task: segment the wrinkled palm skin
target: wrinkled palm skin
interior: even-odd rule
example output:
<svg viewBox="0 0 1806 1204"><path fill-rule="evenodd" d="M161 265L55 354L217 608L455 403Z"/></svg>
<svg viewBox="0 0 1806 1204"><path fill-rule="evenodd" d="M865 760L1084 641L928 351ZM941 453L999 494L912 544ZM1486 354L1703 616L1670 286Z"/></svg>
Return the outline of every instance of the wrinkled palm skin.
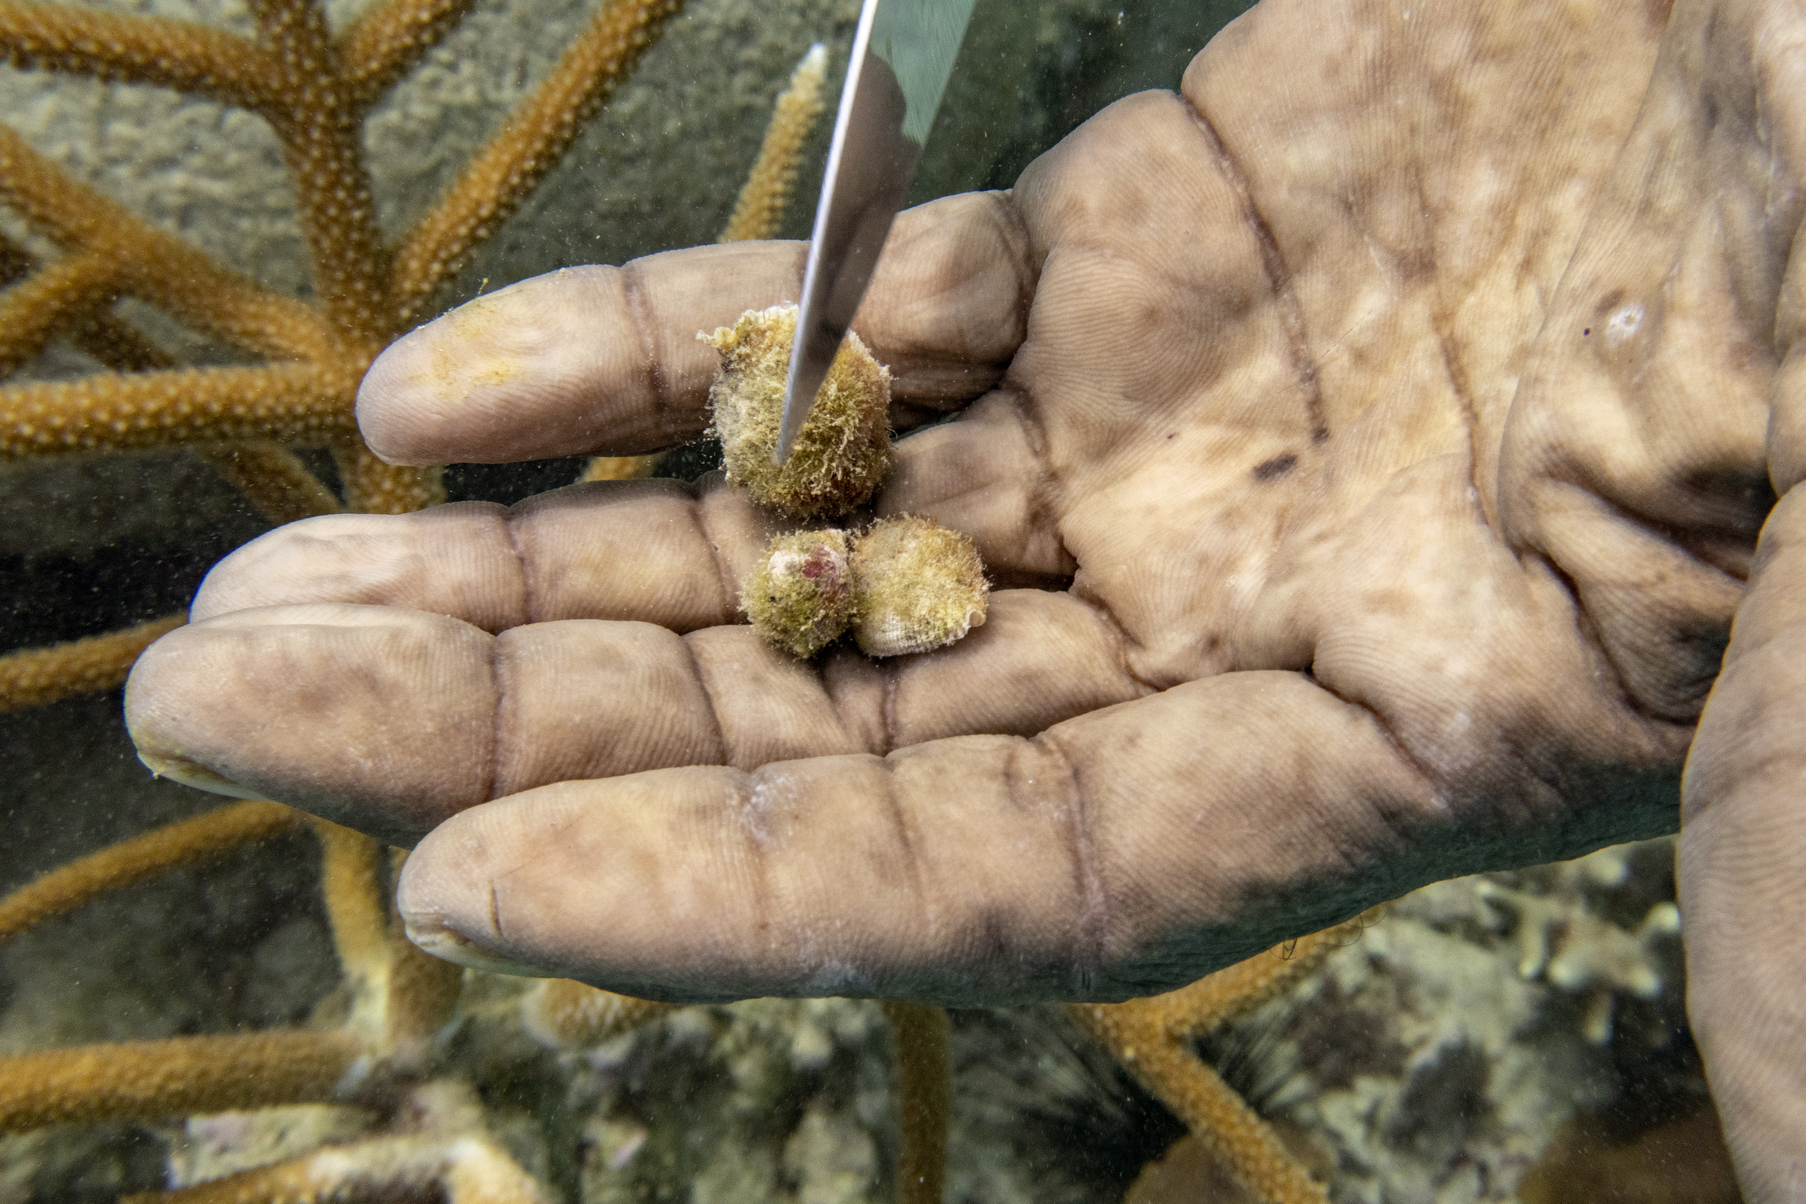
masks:
<svg viewBox="0 0 1806 1204"><path fill-rule="evenodd" d="M1792 349L1806 303L1794 266L1806 167L1806 15L1778 1L1570 4L1266 0L1198 55L1178 91L1134 95L1105 110L1028 169L1012 192L949 198L903 215L856 327L895 373L899 422L960 413L904 440L876 511L928 513L974 537L998 583L990 623L950 650L878 663L843 649L802 664L760 645L736 614L736 588L776 523L719 480L578 485L513 508L467 503L400 519L334 515L274 531L217 567L181 628L141 660L127 694L132 730L150 764L209 788L276 797L417 848L399 898L416 940L459 961L532 967L663 999L847 992L963 1003L1148 995L1439 877L1574 855L1606 842L1672 830L1686 761L1681 876L1694 1022L1750 1199L1800 1199L1806 1143L1806 835L1799 821L1806 649L1806 382ZM712 355L694 334L796 293L801 249L767 242L543 276L465 307L397 343L365 380L358 416L372 447L400 462L486 461L667 447L700 431Z"/></svg>

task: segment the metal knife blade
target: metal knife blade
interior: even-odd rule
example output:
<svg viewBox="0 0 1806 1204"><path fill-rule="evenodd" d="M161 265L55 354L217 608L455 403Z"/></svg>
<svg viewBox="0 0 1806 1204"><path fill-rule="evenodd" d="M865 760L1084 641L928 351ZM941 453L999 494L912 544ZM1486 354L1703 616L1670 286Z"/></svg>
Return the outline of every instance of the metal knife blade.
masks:
<svg viewBox="0 0 1806 1204"><path fill-rule="evenodd" d="M885 237L909 187L971 15L974 0L865 0L851 53L808 252L776 456L781 464L804 425L817 393L874 272Z"/></svg>

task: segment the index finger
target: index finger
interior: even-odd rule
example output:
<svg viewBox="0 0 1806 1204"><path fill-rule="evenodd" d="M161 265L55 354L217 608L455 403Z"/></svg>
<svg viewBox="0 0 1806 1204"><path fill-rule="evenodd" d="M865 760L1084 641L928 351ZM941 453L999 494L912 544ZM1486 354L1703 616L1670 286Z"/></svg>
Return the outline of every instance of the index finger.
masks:
<svg viewBox="0 0 1806 1204"><path fill-rule="evenodd" d="M705 402L717 355L694 336L732 322L745 310L797 299L806 243L746 242L661 253L617 267L564 268L474 300L399 339L377 358L358 389L357 417L364 439L379 456L393 463L504 462L582 454L636 455L679 444L706 427ZM1024 335L1033 275L1027 235L1006 193L974 193L937 200L899 215L854 326L892 372L895 398L945 407L976 397L996 383Z"/></svg>

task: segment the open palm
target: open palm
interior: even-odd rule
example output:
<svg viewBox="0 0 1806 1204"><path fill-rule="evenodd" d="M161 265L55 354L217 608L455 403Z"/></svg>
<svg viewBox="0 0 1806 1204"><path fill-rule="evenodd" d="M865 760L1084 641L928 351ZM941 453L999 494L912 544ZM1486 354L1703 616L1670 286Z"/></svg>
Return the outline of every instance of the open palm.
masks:
<svg viewBox="0 0 1806 1204"><path fill-rule="evenodd" d="M1558 857L1675 826L1679 774L1752 567L1757 530L1806 461L1782 366L1803 309L1785 288L1806 140L1797 15L1759 5L1396 5L1268 0L1200 53L1179 93L1145 93L1112 105L1031 167L1010 193L953 197L902 215L856 328L895 374L899 422L962 411L904 440L876 511L927 513L973 537L997 583L989 623L949 650L877 663L844 648L800 664L762 644L737 616L737 589L778 522L722 481L585 484L505 508L471 503L404 517L331 516L279 529L217 567L182 628L146 653L127 696L132 729L148 763L200 786L281 799L417 848L400 886L410 936L453 960L529 967L659 999L861 993L960 1004L1156 993L1437 877ZM664 448L699 432L713 355L694 335L796 293L802 248L769 242L689 251L542 277L469 304L391 347L364 382L358 419L373 449L400 462L490 461ZM1694 854L1702 898L1745 898L1721 844Z"/></svg>

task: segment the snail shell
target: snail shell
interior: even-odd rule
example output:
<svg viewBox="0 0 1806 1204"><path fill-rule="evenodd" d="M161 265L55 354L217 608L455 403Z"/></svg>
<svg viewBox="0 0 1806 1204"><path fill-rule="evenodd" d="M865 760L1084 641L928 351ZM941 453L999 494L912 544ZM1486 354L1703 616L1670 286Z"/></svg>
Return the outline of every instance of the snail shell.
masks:
<svg viewBox="0 0 1806 1204"><path fill-rule="evenodd" d="M879 522L855 542L851 560L854 600L853 633L860 650L870 656L881 657L923 652L955 642L985 621L989 589L978 553L968 537L923 516L901 516Z"/></svg>

